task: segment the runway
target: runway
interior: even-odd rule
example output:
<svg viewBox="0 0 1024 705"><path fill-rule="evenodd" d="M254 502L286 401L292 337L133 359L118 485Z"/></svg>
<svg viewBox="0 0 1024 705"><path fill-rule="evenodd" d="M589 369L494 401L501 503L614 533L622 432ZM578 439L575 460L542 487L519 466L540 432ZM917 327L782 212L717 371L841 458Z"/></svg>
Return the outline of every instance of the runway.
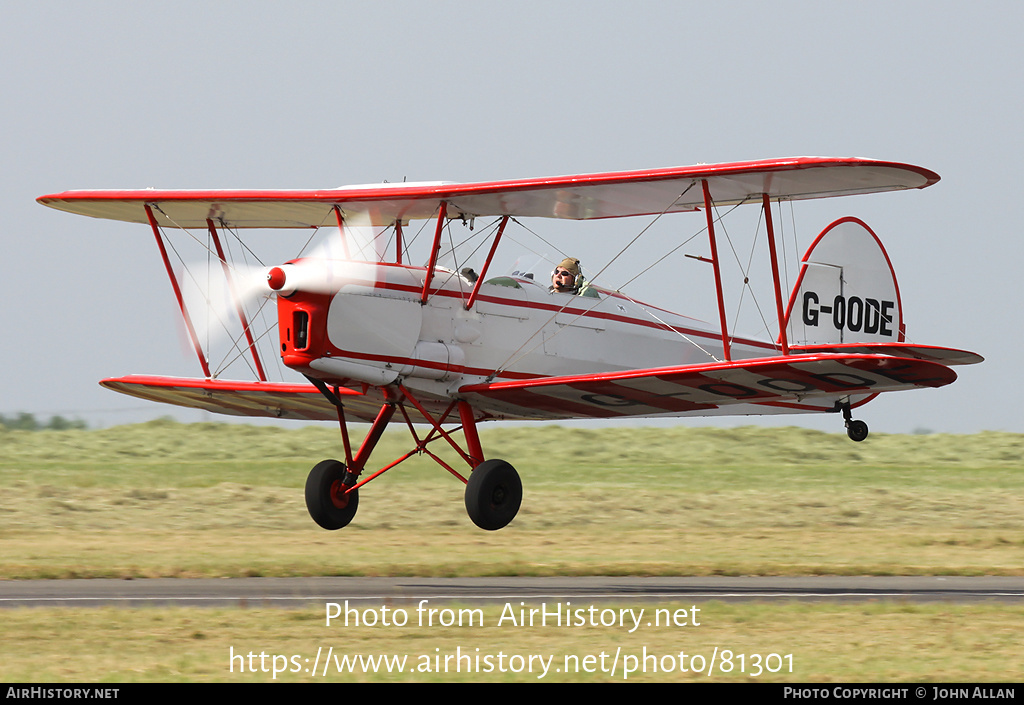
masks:
<svg viewBox="0 0 1024 705"><path fill-rule="evenodd" d="M712 601L789 601L1024 602L1024 577L916 577L826 577L595 577L383 578L341 577L123 580L107 579L0 581L0 608L57 606L68 607L118 606L135 608L165 606L259 608L263 607L293 608L326 602L411 603L424 599L472 604L518 600L529 602L569 599L597 602Z"/></svg>

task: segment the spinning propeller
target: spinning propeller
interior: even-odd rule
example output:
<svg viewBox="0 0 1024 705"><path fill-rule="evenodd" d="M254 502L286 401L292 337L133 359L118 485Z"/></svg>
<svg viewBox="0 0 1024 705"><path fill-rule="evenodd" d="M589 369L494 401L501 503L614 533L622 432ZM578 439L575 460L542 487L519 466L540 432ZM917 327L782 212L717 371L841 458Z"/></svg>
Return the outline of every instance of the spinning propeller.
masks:
<svg viewBox="0 0 1024 705"><path fill-rule="evenodd" d="M334 293L345 283L352 282L371 287L375 284L376 268L367 264L379 261L387 239L381 233L387 229L371 226L368 215L357 213L346 217L342 233L337 228L323 229L321 241L307 253L286 263L273 266L228 263L223 273L213 262L185 268L192 272L207 272L203 279L194 274L184 280L189 283L182 292L197 335L209 351L214 346L221 348L226 339L236 354L228 353L228 360L215 375L248 348L243 325L254 329L253 338L258 340L276 325L276 313L255 327L254 320L263 316L266 303L276 296L290 297L297 291L326 294Z"/></svg>

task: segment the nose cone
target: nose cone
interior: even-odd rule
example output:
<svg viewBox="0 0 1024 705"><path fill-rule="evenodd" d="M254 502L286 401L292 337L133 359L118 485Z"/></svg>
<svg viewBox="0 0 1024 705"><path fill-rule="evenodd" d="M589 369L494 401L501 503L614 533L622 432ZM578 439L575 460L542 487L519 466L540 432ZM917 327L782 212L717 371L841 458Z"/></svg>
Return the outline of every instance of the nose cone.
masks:
<svg viewBox="0 0 1024 705"><path fill-rule="evenodd" d="M280 267L274 267L269 270L267 277L268 286L275 291L281 291L285 286L287 277L285 271Z"/></svg>

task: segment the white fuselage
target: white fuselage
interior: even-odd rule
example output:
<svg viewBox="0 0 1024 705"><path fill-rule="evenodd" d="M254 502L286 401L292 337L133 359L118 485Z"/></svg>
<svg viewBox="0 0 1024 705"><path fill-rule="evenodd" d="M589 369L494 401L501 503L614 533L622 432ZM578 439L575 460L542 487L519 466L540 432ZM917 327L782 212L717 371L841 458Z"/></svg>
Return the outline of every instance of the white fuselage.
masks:
<svg viewBox="0 0 1024 705"><path fill-rule="evenodd" d="M474 283L442 267L435 271L426 303L421 302L426 269L401 265L339 262L330 271L329 311L312 313L310 326L325 325L323 345L312 345L298 361L284 356L287 365L309 368L313 375L332 382L386 385L400 380L407 387L439 399L451 399L464 384L663 367L710 362L723 357L721 333L706 323L639 303L618 293L601 291L596 298L551 292L546 283L519 277L495 277L482 284L471 309L465 307ZM730 348L733 359L778 355L771 343L734 339ZM278 305L287 309L303 306L302 288Z"/></svg>

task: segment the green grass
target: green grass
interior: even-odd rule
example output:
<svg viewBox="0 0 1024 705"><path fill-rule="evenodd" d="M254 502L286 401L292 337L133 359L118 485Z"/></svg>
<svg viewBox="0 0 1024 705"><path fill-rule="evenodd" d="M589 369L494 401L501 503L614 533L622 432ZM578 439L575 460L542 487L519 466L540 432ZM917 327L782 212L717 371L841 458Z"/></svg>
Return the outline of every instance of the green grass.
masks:
<svg viewBox="0 0 1024 705"><path fill-rule="evenodd" d="M323 681L661 682L1016 682L1024 665L1019 646L1024 607L993 604L955 605L886 603L834 604L711 602L699 605L699 626L656 626L649 611L636 631L610 626L525 626L500 623L503 605L480 607L482 618L471 626L419 626L414 605L404 605L410 620L403 626L346 626L340 619L327 626L324 607L297 609L64 609L36 608L5 611L0 622L0 640L5 656L0 663L0 680L11 682L268 682ZM335 660L323 671L326 652L333 647L334 655L405 656L405 673L339 670ZM481 673L466 660L460 673L452 656L461 653L476 657L505 655L505 672L494 659L492 671ZM691 609L692 603L627 604L626 609ZM543 656L549 669L545 676L536 660L532 672L511 657ZM706 672L716 648L719 656L713 674ZM616 652L620 655L615 673L611 668ZM319 648L322 659L312 673ZM519 674L508 668L518 663Z"/></svg>
<svg viewBox="0 0 1024 705"><path fill-rule="evenodd" d="M279 428L159 422L94 431L0 432L0 575L8 578L287 575L467 575L642 574L646 575L781 574L1024 574L1024 436L1013 434L874 436L857 445L841 435L796 429L494 428L482 434L488 457L503 457L518 467L525 485L524 507L510 527L495 533L476 530L465 515L461 484L425 457L415 457L363 488L354 524L338 532L325 532L312 523L305 510L302 489L307 469L322 458L341 456L337 431L331 427ZM410 448L407 436L398 432L387 435L372 460L383 464Z"/></svg>
<svg viewBox="0 0 1024 705"><path fill-rule="evenodd" d="M328 426L296 429L160 422L92 431L0 431L0 574L2 578L345 575L479 576L484 575L1024 575L1024 436L1012 434L874 436L856 445L843 435L793 429L493 428L482 433L487 456L506 458L519 469L525 484L524 506L513 524L497 533L476 530L464 513L461 484L426 458L416 457L365 487L354 524L338 532L323 532L306 515L302 488L307 471L322 458L342 456L337 430ZM11 609L0 620L0 682L296 681L537 681L537 673L331 673L283 672L232 670L231 651L314 659L319 647L348 653L406 655L415 666L460 649L476 654L532 654L552 657L554 664L598 654L710 655L716 647L744 655L792 654L793 669L755 675L748 657L746 671L716 672L712 680L814 682L1015 682L1024 668L1019 644L1024 628L1024 608L1003 604L916 604L884 601L854 604L704 603L700 628L613 630L498 627L491 606L486 628L326 627L322 609ZM624 680L620 671L552 672L544 680L586 682ZM382 465L410 448L404 433L387 434L373 460ZM709 681L706 674L661 671L630 675L629 680Z"/></svg>

